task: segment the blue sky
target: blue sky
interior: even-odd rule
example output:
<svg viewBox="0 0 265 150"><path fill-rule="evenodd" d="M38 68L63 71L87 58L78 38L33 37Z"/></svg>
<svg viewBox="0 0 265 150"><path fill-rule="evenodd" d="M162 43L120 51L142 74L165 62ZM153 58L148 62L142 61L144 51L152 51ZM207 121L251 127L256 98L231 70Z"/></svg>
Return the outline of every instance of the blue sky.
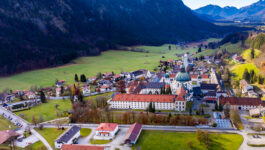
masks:
<svg viewBox="0 0 265 150"><path fill-rule="evenodd" d="M222 7L227 6L234 6L238 8L249 5L255 2L260 1L258 0L183 0L183 1L186 5L192 9L196 9L203 6L210 4L213 4L218 5Z"/></svg>

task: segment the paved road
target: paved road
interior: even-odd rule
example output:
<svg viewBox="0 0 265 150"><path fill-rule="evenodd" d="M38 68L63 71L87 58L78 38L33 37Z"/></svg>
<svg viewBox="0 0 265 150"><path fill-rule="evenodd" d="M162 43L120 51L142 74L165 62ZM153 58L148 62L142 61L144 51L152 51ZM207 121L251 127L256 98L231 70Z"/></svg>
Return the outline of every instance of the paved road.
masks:
<svg viewBox="0 0 265 150"><path fill-rule="evenodd" d="M13 121L14 120L18 121L21 124L23 125L22 130L24 130L29 126L31 125L25 120L18 116L12 112L7 110L1 106L0 107L0 114L2 115L3 113L11 117ZM52 148L46 140L47 139L45 139L37 132L32 128L30 128L30 129L34 136L35 136L44 143L44 144L48 150L52 150Z"/></svg>

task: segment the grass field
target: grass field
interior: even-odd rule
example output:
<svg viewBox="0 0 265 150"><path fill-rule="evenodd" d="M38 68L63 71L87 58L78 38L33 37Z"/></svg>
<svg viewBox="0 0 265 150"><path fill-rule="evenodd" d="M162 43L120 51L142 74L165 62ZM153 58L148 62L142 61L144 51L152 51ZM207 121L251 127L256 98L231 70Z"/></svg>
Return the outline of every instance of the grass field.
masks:
<svg viewBox="0 0 265 150"><path fill-rule="evenodd" d="M241 54L244 59L250 62L251 62L251 49L248 49L246 50ZM255 58L257 58L262 52L259 50L255 49Z"/></svg>
<svg viewBox="0 0 265 150"><path fill-rule="evenodd" d="M246 68L247 69L249 70L247 71L254 70L255 74L258 74L259 73L259 69L252 63L247 63L245 64L237 64L232 67L230 68L232 69L230 69L236 80L237 79L239 80L243 78L243 74Z"/></svg>
<svg viewBox="0 0 265 150"><path fill-rule="evenodd" d="M62 134L67 130L59 130L56 128L43 128L42 130L36 129L36 131L40 133L47 141L54 149L54 141Z"/></svg>
<svg viewBox="0 0 265 150"><path fill-rule="evenodd" d="M62 111L66 111L70 110L72 105L71 104L70 100L66 99L67 100L52 100L48 101L48 103L41 104L30 109L31 110L27 110L16 112L14 112L18 115L22 115L21 114L25 116L24 120L25 119L29 122L33 121L32 120L32 116L34 115L35 119L38 120L41 113L43 117L44 122L45 121L47 121L55 119L60 117L61 116L57 116L57 112L60 113L64 112ZM55 107L56 104L60 105L59 106L57 111Z"/></svg>
<svg viewBox="0 0 265 150"><path fill-rule="evenodd" d="M163 150L161 149L170 150L189 150L194 149L199 150L203 150L207 149L206 145L202 144L198 141L196 137L196 133L185 133L179 132L157 131L147 131L143 130L140 137L137 142L135 146L134 144L133 150L135 150L139 147L141 148L139 149L150 150ZM243 141L243 137L237 134L223 134L211 133L210 135L211 143L208 149L211 150L237 150L240 146ZM190 148L187 144L187 142L191 142L193 146Z"/></svg>
<svg viewBox="0 0 265 150"><path fill-rule="evenodd" d="M80 133L81 136L83 137L87 136L91 133L91 129L87 128L81 128Z"/></svg>
<svg viewBox="0 0 265 150"><path fill-rule="evenodd" d="M0 131L5 130L13 130L17 128L18 128L18 127L14 125L8 120L2 116L0 116Z"/></svg>
<svg viewBox="0 0 265 150"><path fill-rule="evenodd" d="M90 143L93 144L106 144L110 142L110 140L96 140L90 139Z"/></svg>

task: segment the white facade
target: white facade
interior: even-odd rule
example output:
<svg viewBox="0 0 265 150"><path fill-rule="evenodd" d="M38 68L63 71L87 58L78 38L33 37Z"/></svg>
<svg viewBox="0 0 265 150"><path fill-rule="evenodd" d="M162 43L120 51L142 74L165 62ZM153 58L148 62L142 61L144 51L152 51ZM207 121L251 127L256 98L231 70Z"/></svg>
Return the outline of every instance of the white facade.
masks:
<svg viewBox="0 0 265 150"><path fill-rule="evenodd" d="M140 102L118 101L112 101L112 100L108 103L110 103L112 109L137 109L146 110L150 104L150 102ZM173 103L164 103L156 102L152 102L152 103L155 107L156 110L174 110L175 106L175 104Z"/></svg>
<svg viewBox="0 0 265 150"><path fill-rule="evenodd" d="M161 90L158 88L145 88L141 90L140 93L141 94L160 94Z"/></svg>
<svg viewBox="0 0 265 150"><path fill-rule="evenodd" d="M178 111L185 111L186 109L186 101L176 101L175 104L175 110Z"/></svg>
<svg viewBox="0 0 265 150"><path fill-rule="evenodd" d="M183 85L185 87L189 90L191 90L193 86L192 84L192 80L190 81L184 82L184 83L176 81L175 79L171 85L170 83L171 91L172 89L172 94L176 94L177 90Z"/></svg>
<svg viewBox="0 0 265 150"><path fill-rule="evenodd" d="M115 129L112 131L97 130L96 131L96 132L97 140L99 136L111 138L114 138L116 134L118 131L118 124Z"/></svg>

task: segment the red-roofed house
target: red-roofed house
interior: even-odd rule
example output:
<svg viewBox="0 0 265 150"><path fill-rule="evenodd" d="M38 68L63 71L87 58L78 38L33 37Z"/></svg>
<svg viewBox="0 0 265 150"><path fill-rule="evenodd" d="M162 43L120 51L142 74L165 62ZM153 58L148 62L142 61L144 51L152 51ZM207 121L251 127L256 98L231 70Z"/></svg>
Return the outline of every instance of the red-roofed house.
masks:
<svg viewBox="0 0 265 150"><path fill-rule="evenodd" d="M111 148L104 146L94 146L86 145L72 144L65 144L62 146L62 150L108 150Z"/></svg>
<svg viewBox="0 0 265 150"><path fill-rule="evenodd" d="M19 135L20 137L20 134L14 131L10 130L6 130L4 131L0 131L0 144L2 144L9 141L9 140L16 139Z"/></svg>
<svg viewBox="0 0 265 150"><path fill-rule="evenodd" d="M125 138L125 142L123 143L128 144L135 144L140 135L140 134L142 130L142 125L138 123L134 123L133 126L132 124L126 134L124 140Z"/></svg>
<svg viewBox="0 0 265 150"><path fill-rule="evenodd" d="M210 79L208 74L202 74L201 77L202 82L205 83L210 83Z"/></svg>
<svg viewBox="0 0 265 150"><path fill-rule="evenodd" d="M101 136L102 137L106 137L113 138L116 134L118 131L118 124L116 123L100 123L96 130L96 135L97 137Z"/></svg>
<svg viewBox="0 0 265 150"><path fill-rule="evenodd" d="M244 110L248 110L259 107L260 106L265 107L265 103L259 98L240 97L224 97L219 99L219 106L220 104L222 105L226 105L227 103L228 107L230 104L230 108L235 109Z"/></svg>

